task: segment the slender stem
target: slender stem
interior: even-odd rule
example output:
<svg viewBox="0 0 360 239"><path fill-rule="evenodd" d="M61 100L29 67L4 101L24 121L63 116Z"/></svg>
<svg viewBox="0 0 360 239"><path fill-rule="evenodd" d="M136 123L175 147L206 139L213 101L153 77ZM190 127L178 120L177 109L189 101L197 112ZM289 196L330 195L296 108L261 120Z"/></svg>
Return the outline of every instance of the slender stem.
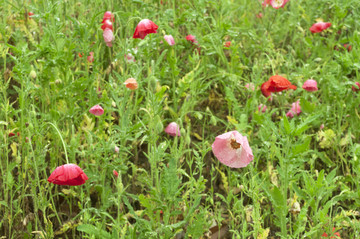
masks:
<svg viewBox="0 0 360 239"><path fill-rule="evenodd" d="M66 163L69 164L68 155L67 157L67 152L66 148L65 143L60 132L56 126L52 123L50 122L46 122L45 125L48 124L50 124L57 132L60 137L60 138L62 142L65 154L66 159Z"/></svg>

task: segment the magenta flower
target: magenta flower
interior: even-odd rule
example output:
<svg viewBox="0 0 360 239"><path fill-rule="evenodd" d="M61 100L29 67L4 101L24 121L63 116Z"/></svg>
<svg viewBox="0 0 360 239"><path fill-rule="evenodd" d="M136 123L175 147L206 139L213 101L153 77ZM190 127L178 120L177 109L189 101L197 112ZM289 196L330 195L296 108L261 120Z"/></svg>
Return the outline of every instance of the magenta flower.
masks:
<svg viewBox="0 0 360 239"><path fill-rule="evenodd" d="M104 40L106 44L108 47L112 47L112 42L114 39L113 31L108 28L106 28L103 33Z"/></svg>
<svg viewBox="0 0 360 239"><path fill-rule="evenodd" d="M315 80L311 79L310 79L306 81L305 81L302 87L304 89L307 91L311 92L316 91L318 90L317 86L317 82Z"/></svg>
<svg viewBox="0 0 360 239"><path fill-rule="evenodd" d="M96 105L92 107L89 111L91 114L99 116L103 114L104 112L103 108L99 105Z"/></svg>
<svg viewBox="0 0 360 239"><path fill-rule="evenodd" d="M330 27L332 24L329 22L319 22L314 24L310 27L309 31L310 30L313 33L317 33L321 32L326 29Z"/></svg>
<svg viewBox="0 0 360 239"><path fill-rule="evenodd" d="M164 131L168 134L175 137L176 136L181 136L180 133L180 129L177 123L175 122L171 122L165 129Z"/></svg>
<svg viewBox="0 0 360 239"><path fill-rule="evenodd" d="M267 108L267 106L262 104L261 103L258 107L259 112L265 113Z"/></svg>
<svg viewBox="0 0 360 239"><path fill-rule="evenodd" d="M172 35L165 35L164 38L167 43L171 46L173 46L175 43L174 39Z"/></svg>
<svg viewBox="0 0 360 239"><path fill-rule="evenodd" d="M254 157L246 136L242 136L238 131L233 131L222 134L216 137L214 142L212 145L212 150L217 159L222 163L230 167L236 168L240 168L245 167L252 161Z"/></svg>
<svg viewBox="0 0 360 239"><path fill-rule="evenodd" d="M292 107L286 114L287 117L293 118L295 116L293 115L298 115L302 112L301 109L299 100L297 101L293 103L292 102Z"/></svg>

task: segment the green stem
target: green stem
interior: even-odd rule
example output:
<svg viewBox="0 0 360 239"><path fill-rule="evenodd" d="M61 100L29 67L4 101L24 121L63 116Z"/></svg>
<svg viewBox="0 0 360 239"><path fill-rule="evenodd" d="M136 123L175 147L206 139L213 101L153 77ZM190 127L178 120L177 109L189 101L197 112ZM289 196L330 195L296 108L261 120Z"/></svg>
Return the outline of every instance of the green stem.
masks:
<svg viewBox="0 0 360 239"><path fill-rule="evenodd" d="M67 152L66 148L65 143L60 132L56 126L52 123L50 122L46 122L45 125L48 124L50 124L57 132L62 142L65 154L66 159L66 163L69 164L68 155L67 157Z"/></svg>

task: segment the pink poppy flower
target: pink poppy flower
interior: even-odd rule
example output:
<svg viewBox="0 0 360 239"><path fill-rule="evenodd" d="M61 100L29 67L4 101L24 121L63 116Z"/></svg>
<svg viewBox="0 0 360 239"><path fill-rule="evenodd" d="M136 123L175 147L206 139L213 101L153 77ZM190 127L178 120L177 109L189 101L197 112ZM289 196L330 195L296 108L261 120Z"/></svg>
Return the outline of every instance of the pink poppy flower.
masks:
<svg viewBox="0 0 360 239"><path fill-rule="evenodd" d="M103 114L104 114L104 112L103 108L99 105L96 105L92 107L89 111L90 113L94 115L99 116Z"/></svg>
<svg viewBox="0 0 360 239"><path fill-rule="evenodd" d="M174 39L172 35L165 35L164 38L167 43L171 46L173 46L175 43Z"/></svg>
<svg viewBox="0 0 360 239"><path fill-rule="evenodd" d="M115 153L119 153L119 147L115 146L114 149Z"/></svg>
<svg viewBox="0 0 360 239"><path fill-rule="evenodd" d="M115 170L113 170L113 175L116 179L119 175L118 172Z"/></svg>
<svg viewBox="0 0 360 239"><path fill-rule="evenodd" d="M94 52L89 52L89 56L87 56L87 60L90 64L91 63L94 61Z"/></svg>
<svg viewBox="0 0 360 239"><path fill-rule="evenodd" d="M331 25L331 23L329 22L320 22L313 24L310 28L309 30L313 33L317 33L321 32L326 29L330 27Z"/></svg>
<svg viewBox="0 0 360 239"><path fill-rule="evenodd" d="M295 116L293 115L298 115L302 112L301 109L299 100L294 103L292 103L292 107L286 114L287 117L293 118Z"/></svg>
<svg viewBox="0 0 360 239"><path fill-rule="evenodd" d="M111 21L109 20L105 20L103 23L103 25L101 27L102 30L109 29L113 31L113 26Z"/></svg>
<svg viewBox="0 0 360 239"><path fill-rule="evenodd" d="M324 124L321 124L320 126L320 130L324 129L325 125L324 127Z"/></svg>
<svg viewBox="0 0 360 239"><path fill-rule="evenodd" d="M80 167L74 164L66 164L56 168L51 174L47 180L48 182L59 185L63 185L76 186L84 184L88 178L87 176Z"/></svg>
<svg viewBox="0 0 360 239"><path fill-rule="evenodd" d="M136 90L138 88L138 84L136 80L137 79L131 78L127 79L124 83L126 88L133 90Z"/></svg>
<svg viewBox="0 0 360 239"><path fill-rule="evenodd" d="M306 81L305 81L302 87L304 89L307 91L311 92L316 91L318 90L317 86L317 82L315 80L311 79L310 79Z"/></svg>
<svg viewBox="0 0 360 239"><path fill-rule="evenodd" d="M181 136L180 131L180 129L177 123L175 122L171 122L165 129L164 131L169 135L174 136L174 137L177 136Z"/></svg>
<svg viewBox="0 0 360 239"><path fill-rule="evenodd" d="M187 35L186 37L186 41L187 40L195 44L199 42L197 41L195 36L191 35Z"/></svg>
<svg viewBox="0 0 360 239"><path fill-rule="evenodd" d="M355 87L353 84L352 89L352 91L356 92L360 91L360 83L359 82L355 82Z"/></svg>
<svg viewBox="0 0 360 239"><path fill-rule="evenodd" d="M252 161L254 157L246 136L242 136L238 131L233 131L222 134L216 137L214 142L212 145L212 150L214 154L219 161L227 166L235 168L240 168L245 167Z"/></svg>
<svg viewBox="0 0 360 239"><path fill-rule="evenodd" d="M231 45L231 41L227 41L224 43L224 47L229 48Z"/></svg>
<svg viewBox="0 0 360 239"><path fill-rule="evenodd" d="M283 8L289 0L270 0L270 5L274 8L276 9Z"/></svg>
<svg viewBox="0 0 360 239"><path fill-rule="evenodd" d="M262 104L261 103L258 107L259 112L265 113L267 108L267 106Z"/></svg>
<svg viewBox="0 0 360 239"><path fill-rule="evenodd" d="M245 87L249 90L254 91L255 89L255 85L252 83L249 83L245 84Z"/></svg>
<svg viewBox="0 0 360 239"><path fill-rule="evenodd" d="M139 38L144 39L146 35L150 34L151 33L157 33L158 26L155 23L148 19L142 19L138 24L133 35L133 38Z"/></svg>
<svg viewBox="0 0 360 239"><path fill-rule="evenodd" d="M108 47L112 47L112 42L114 39L113 31L111 29L107 28L106 28L103 33L104 40L106 44Z"/></svg>

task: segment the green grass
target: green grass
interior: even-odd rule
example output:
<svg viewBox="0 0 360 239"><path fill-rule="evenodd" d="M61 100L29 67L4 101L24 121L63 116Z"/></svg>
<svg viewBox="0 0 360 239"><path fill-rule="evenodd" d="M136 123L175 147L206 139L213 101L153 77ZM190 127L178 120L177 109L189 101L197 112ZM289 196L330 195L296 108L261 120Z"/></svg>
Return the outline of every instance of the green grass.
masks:
<svg viewBox="0 0 360 239"><path fill-rule="evenodd" d="M58 1L17 1L9 0L0 5L0 67L1 71L0 104L0 238L295 238L319 238L325 232L331 234L333 228L341 234L341 238L360 238L360 137L359 94L350 89L359 80L360 65L360 3L355 0L290 0L283 9L263 8L257 0L190 1L186 0ZM210 149L215 137L231 130L237 130L248 137L255 158L246 168L236 169L225 166L217 160ZM83 185L74 187L51 184L46 180L56 167L66 163L66 158L82 168L90 179ZM276 73L284 76L299 89L274 94L273 102L266 101L258 87ZM113 48L105 46L100 25L105 10L115 14ZM159 26L158 33L146 36L144 40L132 38L137 23L147 17ZM308 30L318 17L333 25L322 33L313 34ZM173 120L181 126L181 137L169 137L163 130ZM303 113L291 119L284 116L293 103L299 99ZM319 92L307 92L300 87L310 77L318 82ZM133 92L122 83L131 76L137 80L139 88ZM91 115L88 109L99 103L106 112L101 116ZM201 50L184 38L190 34L196 36ZM164 34L173 36L176 44L170 47L163 39ZM130 52L135 56L136 63L127 63L123 56ZM258 104L267 104L266 113L258 113ZM353 46L349 53L340 46L346 42ZM94 62L90 65L85 58L94 51ZM245 83L253 83L256 91L246 90ZM232 41L231 48L223 48L226 41ZM30 10L35 14L31 19L25 17ZM119 178L113 177L113 169L119 172ZM260 11L264 15L260 20L256 16ZM119 153L114 152L115 145L119 147Z"/></svg>

